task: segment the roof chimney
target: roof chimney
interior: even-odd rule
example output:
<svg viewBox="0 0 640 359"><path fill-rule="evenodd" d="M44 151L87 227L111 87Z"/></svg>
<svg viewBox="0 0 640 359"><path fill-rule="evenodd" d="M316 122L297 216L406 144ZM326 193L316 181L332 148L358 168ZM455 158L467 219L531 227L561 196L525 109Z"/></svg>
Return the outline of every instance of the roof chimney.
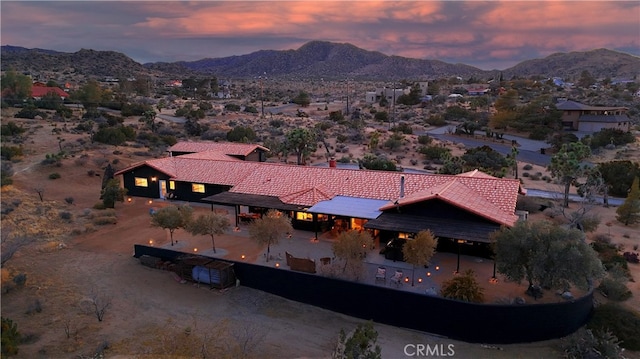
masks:
<svg viewBox="0 0 640 359"><path fill-rule="evenodd" d="M400 180L400 193L399 197L402 198L404 197L405 189L405 176L403 175L401 175Z"/></svg>
<svg viewBox="0 0 640 359"><path fill-rule="evenodd" d="M329 167L331 168L335 168L337 167L337 163L335 158L333 157L332 156L329 160Z"/></svg>

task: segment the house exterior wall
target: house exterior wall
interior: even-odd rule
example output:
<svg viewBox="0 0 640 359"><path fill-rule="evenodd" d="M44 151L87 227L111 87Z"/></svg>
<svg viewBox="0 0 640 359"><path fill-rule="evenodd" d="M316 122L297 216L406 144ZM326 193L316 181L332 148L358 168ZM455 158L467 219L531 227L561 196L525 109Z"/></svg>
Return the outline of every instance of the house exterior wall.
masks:
<svg viewBox="0 0 640 359"><path fill-rule="evenodd" d="M131 196L151 198L160 198L160 193L159 180L168 180L169 178L167 175L147 166L143 166L123 174L123 185L127 190L127 195ZM147 187L136 186L135 181L136 178L143 178L147 180ZM152 181L152 177L156 177L156 181Z"/></svg>
<svg viewBox="0 0 640 359"><path fill-rule="evenodd" d="M142 166L123 174L123 185L127 190L127 195L131 196L149 198L161 198L161 182L166 185L167 198L184 201L195 202L203 202L202 198L229 190L230 186L217 185L211 184L203 184L205 193L193 191L192 183L176 181L174 183L175 189L169 188L171 180L169 176L148 166ZM146 187L136 186L136 178L143 178L148 182Z"/></svg>
<svg viewBox="0 0 640 359"><path fill-rule="evenodd" d="M198 192L194 192L192 186L192 182L183 182L175 181L175 190L171 190L167 191L172 193L171 199L191 202L210 203L208 202L202 201L203 198L223 192L227 191L232 187L227 186L208 184L204 184L204 193Z"/></svg>
<svg viewBox="0 0 640 359"><path fill-rule="evenodd" d="M477 215L456 207L438 199L433 199L431 200L417 203L401 207L400 209L401 213L432 218L446 218L462 220L467 222L486 223L492 224L495 223Z"/></svg>
<svg viewBox="0 0 640 359"><path fill-rule="evenodd" d="M561 119L563 126L564 127L570 130L577 130L578 128L578 121L582 111L563 111L562 117Z"/></svg>

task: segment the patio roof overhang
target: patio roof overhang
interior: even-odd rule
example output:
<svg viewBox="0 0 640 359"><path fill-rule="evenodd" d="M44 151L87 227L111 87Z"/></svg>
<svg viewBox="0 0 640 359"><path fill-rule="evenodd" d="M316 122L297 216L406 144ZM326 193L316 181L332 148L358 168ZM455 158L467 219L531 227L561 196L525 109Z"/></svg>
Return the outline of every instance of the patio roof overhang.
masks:
<svg viewBox="0 0 640 359"><path fill-rule="evenodd" d="M342 196L336 196L329 200L319 202L307 210L307 212L312 213L335 215L354 218L373 219L377 218L382 212L378 209L390 201Z"/></svg>
<svg viewBox="0 0 640 359"><path fill-rule="evenodd" d="M304 206L283 203L278 197L271 196L237 193L227 191L203 198L202 201L225 205L240 205L287 211L293 210L294 211L300 211L304 210Z"/></svg>
<svg viewBox="0 0 640 359"><path fill-rule="evenodd" d="M459 239L475 242L490 243L490 234L500 229L500 225L496 224L471 222L447 218L435 218L396 213L383 213L378 218L370 220L364 225L365 228L400 232L417 233L423 230L431 230L436 237Z"/></svg>

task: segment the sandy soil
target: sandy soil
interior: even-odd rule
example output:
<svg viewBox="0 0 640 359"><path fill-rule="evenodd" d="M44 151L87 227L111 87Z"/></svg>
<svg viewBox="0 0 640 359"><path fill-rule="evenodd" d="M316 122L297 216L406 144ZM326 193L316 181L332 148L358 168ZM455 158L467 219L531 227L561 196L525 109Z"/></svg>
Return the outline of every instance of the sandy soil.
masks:
<svg viewBox="0 0 640 359"><path fill-rule="evenodd" d="M168 272L145 267L132 257L133 244L154 241L154 245L164 245L169 242L168 232L149 226L148 205L161 206L161 202L150 204L139 199L116 206L117 225L92 225L91 208L99 199L100 177L87 175L90 169L100 174L103 163L117 159L119 169L142 158L134 155L132 148L118 148L123 154L113 155L113 148L99 146L76 153L74 157L63 160L61 168L38 165L46 153L57 153L59 143L50 123L34 123L26 145L28 152L22 161L14 164L14 185L2 192L2 206L20 201L15 210L2 219L3 232L10 230L20 233L46 232L46 239L23 248L3 268L3 285L19 272L28 275L25 287L12 289L2 295L2 315L14 319L22 333L32 335L31 343L20 346L19 358L73 358L90 354L108 342L107 357L160 357L152 354L164 353L170 358L181 351L179 339L185 341L184 332L187 327L195 333L216 333L211 341L225 344L227 352L244 348L241 352L249 357L272 358L329 358L340 328L350 330L363 321L242 287L220 292L177 282ZM502 346L498 349L455 341L409 330L376 324L384 358L402 358L405 344L454 344L457 358L523 358L558 357L558 341ZM625 227L615 222L613 209L597 208L603 219L598 232L610 233L616 242L631 248L638 240L639 227ZM229 234L216 239L217 247L235 255L240 252L248 256L248 260L257 259L264 249ZM111 299L102 323L85 306L91 296ZM209 238L193 238L181 232L176 238L192 247L209 248ZM636 282L629 284L635 296L624 304L634 308L640 308L640 285ZM64 134L68 145L87 135ZM349 152L358 158L364 146L351 146ZM62 221L59 214L66 211L73 214L71 222ZM63 178L49 181L48 174L59 172ZM640 279L640 267L632 266L634 276ZM45 201L39 200L36 188L41 189ZM73 197L73 204L65 203L66 197ZM223 332L216 332L214 328L224 328ZM535 184L545 188L544 181Z"/></svg>

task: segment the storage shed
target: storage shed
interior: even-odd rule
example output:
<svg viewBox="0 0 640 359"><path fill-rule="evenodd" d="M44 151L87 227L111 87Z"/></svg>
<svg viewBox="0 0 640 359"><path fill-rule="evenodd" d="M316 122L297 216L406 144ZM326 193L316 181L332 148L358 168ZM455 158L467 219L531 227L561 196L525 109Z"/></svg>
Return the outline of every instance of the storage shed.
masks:
<svg viewBox="0 0 640 359"><path fill-rule="evenodd" d="M211 288L222 289L234 286L236 282L235 271L234 273L233 263L217 260L203 256L189 255L176 258L176 272L181 278L195 282L208 284Z"/></svg>

